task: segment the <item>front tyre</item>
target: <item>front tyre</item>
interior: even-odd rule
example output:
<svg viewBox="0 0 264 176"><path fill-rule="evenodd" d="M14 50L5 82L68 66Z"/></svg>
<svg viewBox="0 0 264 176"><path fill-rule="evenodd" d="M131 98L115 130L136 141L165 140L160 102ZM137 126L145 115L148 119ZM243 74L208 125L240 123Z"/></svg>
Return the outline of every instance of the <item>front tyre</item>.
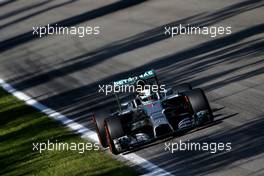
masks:
<svg viewBox="0 0 264 176"><path fill-rule="evenodd" d="M121 152L120 149L117 149L115 143L114 144L114 139L118 139L120 137L124 136L125 134L123 130L122 124L120 119L118 118L109 118L105 120L105 126L106 136L109 148L112 153L116 155L120 153Z"/></svg>
<svg viewBox="0 0 264 176"><path fill-rule="evenodd" d="M207 98L203 90L198 88L199 89L193 89L192 91L186 92L185 96L186 95L187 96L193 110L195 114L196 114L202 111L206 111L208 119L205 121L212 122L213 122L214 118L212 111Z"/></svg>
<svg viewBox="0 0 264 176"><path fill-rule="evenodd" d="M107 116L105 113L99 113L95 115L93 115L93 120L95 124L96 128L96 130L100 144L103 146L101 147L107 148L108 146L106 135L105 127L104 126L104 122Z"/></svg>

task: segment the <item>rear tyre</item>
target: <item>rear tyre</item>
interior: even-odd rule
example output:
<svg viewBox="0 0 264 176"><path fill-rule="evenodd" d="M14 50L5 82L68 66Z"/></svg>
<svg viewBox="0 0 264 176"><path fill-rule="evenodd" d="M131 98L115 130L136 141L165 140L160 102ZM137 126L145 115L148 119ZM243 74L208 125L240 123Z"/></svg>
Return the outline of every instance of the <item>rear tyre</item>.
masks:
<svg viewBox="0 0 264 176"><path fill-rule="evenodd" d="M107 115L103 113L99 113L93 116L93 120L96 126L96 130L99 140L100 144L105 148L109 147L108 146L106 135L105 127L104 126L104 122L107 116Z"/></svg>
<svg viewBox="0 0 264 176"><path fill-rule="evenodd" d="M174 89L177 93L181 93L192 90L192 86L188 83L184 83L184 84L177 85Z"/></svg>
<svg viewBox="0 0 264 176"><path fill-rule="evenodd" d="M207 111L208 113L208 121L211 122L213 121L214 117L208 101L206 96L203 90L198 88L199 89L194 89L191 91L185 93L187 94L185 94L188 98L189 101L194 112L195 113L199 112L200 111Z"/></svg>
<svg viewBox="0 0 264 176"><path fill-rule="evenodd" d="M118 118L109 118L105 120L105 126L106 136L109 148L112 153L116 155L120 153L120 152L116 147L113 140L123 136L125 135L122 125L121 120Z"/></svg>

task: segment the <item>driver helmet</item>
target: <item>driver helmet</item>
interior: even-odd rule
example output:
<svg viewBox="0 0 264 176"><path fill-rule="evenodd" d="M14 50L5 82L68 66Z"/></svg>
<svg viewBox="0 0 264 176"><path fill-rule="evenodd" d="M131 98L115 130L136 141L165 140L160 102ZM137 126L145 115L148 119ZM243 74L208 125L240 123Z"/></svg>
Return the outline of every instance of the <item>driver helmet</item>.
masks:
<svg viewBox="0 0 264 176"><path fill-rule="evenodd" d="M136 85L138 96L142 101L148 101L149 98L151 98L151 93L150 86L146 86L146 82L143 80L138 80L136 83Z"/></svg>

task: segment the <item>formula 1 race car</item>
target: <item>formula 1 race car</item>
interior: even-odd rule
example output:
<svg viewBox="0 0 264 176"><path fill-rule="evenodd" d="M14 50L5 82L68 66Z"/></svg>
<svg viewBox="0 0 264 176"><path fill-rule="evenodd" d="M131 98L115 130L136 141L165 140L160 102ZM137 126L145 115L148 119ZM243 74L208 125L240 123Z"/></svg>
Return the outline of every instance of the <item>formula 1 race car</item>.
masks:
<svg viewBox="0 0 264 176"><path fill-rule="evenodd" d="M118 106L118 110L108 115L103 115L97 114L93 116L99 140L104 149L108 147L113 154L118 154L132 149L136 147L153 141L160 138L180 132L185 132L194 128L213 121L214 117L206 96L202 89L192 89L191 85L187 83L179 85L173 88L165 88L160 85L154 70L150 70L140 75L114 82L114 85L122 86L127 85L133 85L136 87L144 87L139 91L134 92L129 96L122 96L117 93L115 95ZM158 88L154 90L150 90L149 88L158 85ZM128 100L123 103L122 100Z"/></svg>

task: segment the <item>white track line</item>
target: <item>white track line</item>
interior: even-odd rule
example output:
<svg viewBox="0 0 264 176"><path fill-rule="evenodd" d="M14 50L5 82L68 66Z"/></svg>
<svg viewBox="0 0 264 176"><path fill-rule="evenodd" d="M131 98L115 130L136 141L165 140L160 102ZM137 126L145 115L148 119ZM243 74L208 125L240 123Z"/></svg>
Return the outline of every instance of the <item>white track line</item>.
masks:
<svg viewBox="0 0 264 176"><path fill-rule="evenodd" d="M96 132L93 131L74 121L70 119L58 112L42 104L30 97L24 93L17 90L7 83L2 79L0 79L0 86L8 92L13 95L17 98L23 101L27 104L33 107L42 112L51 118L61 122L61 123L65 125L72 130L80 134L83 138L91 140L95 142L99 142ZM126 159L135 164L148 171L147 176L154 176L158 175L167 176L173 175L172 174L168 172L154 164L139 156L134 153L123 155L119 155Z"/></svg>

